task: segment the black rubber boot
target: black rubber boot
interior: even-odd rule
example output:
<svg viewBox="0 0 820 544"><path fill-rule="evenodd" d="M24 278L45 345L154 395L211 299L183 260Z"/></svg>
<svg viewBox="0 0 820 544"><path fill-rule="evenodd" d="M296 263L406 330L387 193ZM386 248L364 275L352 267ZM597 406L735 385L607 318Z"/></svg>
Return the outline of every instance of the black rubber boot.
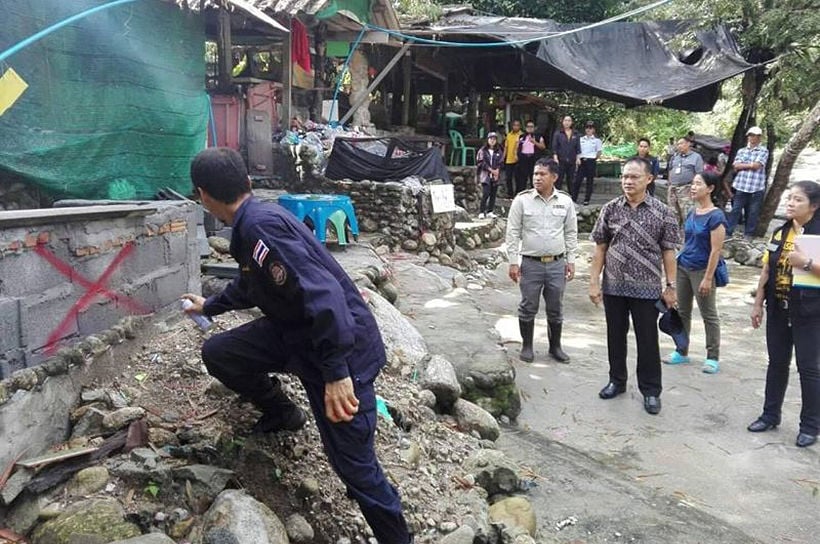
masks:
<svg viewBox="0 0 820 544"><path fill-rule="evenodd" d="M533 345L534 325L534 321L524 321L519 318L519 327L522 340L522 348L518 358L525 362L532 362L534 359Z"/></svg>
<svg viewBox="0 0 820 544"><path fill-rule="evenodd" d="M570 363L570 358L562 349L561 345L562 323L555 323L549 322L548 327L549 353L556 361L563 363Z"/></svg>
<svg viewBox="0 0 820 544"><path fill-rule="evenodd" d="M305 413L283 393L277 383L269 393L258 399L252 399L252 403L264 413L253 426L252 433L267 433L283 431L297 431L305 425L307 419Z"/></svg>

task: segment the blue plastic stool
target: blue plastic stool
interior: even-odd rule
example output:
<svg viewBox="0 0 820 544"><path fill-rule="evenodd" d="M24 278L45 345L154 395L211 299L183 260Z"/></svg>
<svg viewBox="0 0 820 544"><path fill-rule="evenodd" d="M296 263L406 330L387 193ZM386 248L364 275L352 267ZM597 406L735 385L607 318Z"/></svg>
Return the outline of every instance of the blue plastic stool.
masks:
<svg viewBox="0 0 820 544"><path fill-rule="evenodd" d="M350 226L351 234L357 238L359 234L358 224L350 197L343 195L304 194L281 195L278 199L278 203L295 215L300 221L304 222L306 218L310 219L313 225L314 234L320 242L326 243L326 222L330 221L336 231L338 240L340 245L346 245L348 242L344 227L346 219Z"/></svg>

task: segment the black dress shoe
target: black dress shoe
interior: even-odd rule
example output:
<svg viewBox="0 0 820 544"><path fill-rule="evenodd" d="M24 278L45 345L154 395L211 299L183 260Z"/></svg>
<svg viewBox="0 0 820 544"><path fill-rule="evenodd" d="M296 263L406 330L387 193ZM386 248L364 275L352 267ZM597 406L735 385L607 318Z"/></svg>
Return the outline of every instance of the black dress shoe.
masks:
<svg viewBox="0 0 820 544"><path fill-rule="evenodd" d="M773 424L766 421L760 418L751 423L747 428L748 431L756 433L763 432L776 428L778 424Z"/></svg>
<svg viewBox="0 0 820 544"><path fill-rule="evenodd" d="M813 445L817 441L817 437L818 436L800 432L796 439L796 447L807 447Z"/></svg>
<svg viewBox="0 0 820 544"><path fill-rule="evenodd" d="M610 399L615 397L625 392L627 388L623 385L618 385L610 381L599 393L599 397L602 399Z"/></svg>
<svg viewBox="0 0 820 544"><path fill-rule="evenodd" d="M657 415L661 410L661 402L659 397L655 396L644 396L644 407L647 413L653 415Z"/></svg>

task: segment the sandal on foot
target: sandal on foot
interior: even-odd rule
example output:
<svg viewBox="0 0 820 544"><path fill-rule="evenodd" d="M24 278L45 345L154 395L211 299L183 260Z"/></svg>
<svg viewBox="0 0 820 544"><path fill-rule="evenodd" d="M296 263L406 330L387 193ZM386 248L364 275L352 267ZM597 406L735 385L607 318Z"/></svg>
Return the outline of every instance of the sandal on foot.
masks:
<svg viewBox="0 0 820 544"><path fill-rule="evenodd" d="M715 374L719 372L719 364L718 360L710 359L706 358L704 361L702 368L703 373L711 374Z"/></svg>
<svg viewBox="0 0 820 544"><path fill-rule="evenodd" d="M666 357L663 361L666 364L675 365L689 363L690 360L689 357L681 354L677 351L673 351L670 355Z"/></svg>

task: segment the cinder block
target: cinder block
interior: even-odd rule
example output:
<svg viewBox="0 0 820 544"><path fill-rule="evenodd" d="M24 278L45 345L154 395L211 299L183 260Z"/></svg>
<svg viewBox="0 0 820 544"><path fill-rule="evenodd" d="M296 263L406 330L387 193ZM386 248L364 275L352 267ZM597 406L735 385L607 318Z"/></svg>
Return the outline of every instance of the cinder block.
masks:
<svg viewBox="0 0 820 544"><path fill-rule="evenodd" d="M24 297L29 294L36 294L59 285L67 280L46 259L31 250L21 254L9 255L0 260L0 278L3 294L9 297ZM55 255L61 260L66 260L66 256L58 253ZM54 250L49 247L50 252Z"/></svg>
<svg viewBox="0 0 820 544"><path fill-rule="evenodd" d="M175 233L164 236L164 238L168 254L168 260L167 264L172 266L175 265L185 264L189 259L188 250L189 237L183 233ZM199 261L199 255L197 255L196 260Z"/></svg>
<svg viewBox="0 0 820 544"><path fill-rule="evenodd" d="M85 310L77 315L78 333L83 337L94 334L111 327L116 324L122 318L132 313L128 308L108 299L99 299Z"/></svg>
<svg viewBox="0 0 820 544"><path fill-rule="evenodd" d="M132 253L122 264L120 271L120 282L132 283L139 280L141 277L152 274L168 265L167 245L163 238L159 236L141 238L137 241Z"/></svg>
<svg viewBox="0 0 820 544"><path fill-rule="evenodd" d="M19 348L21 346L20 337L21 332L20 327L20 306L19 299L13 298L0 298L0 355L10 350Z"/></svg>
<svg viewBox="0 0 820 544"><path fill-rule="evenodd" d="M157 271L153 274L142 278L128 290L132 293L132 297L144 304L156 310L173 303L176 304L180 295L188 291L188 275L184 264L179 266L167 267Z"/></svg>
<svg viewBox="0 0 820 544"><path fill-rule="evenodd" d="M27 352L34 352L45 347L48 338L58 327L66 317L74 305L83 294L84 290L74 288L74 284L66 282L61 285L47 290L35 296L30 296L21 300L20 313L21 344ZM67 324L60 337L60 339L78 335L78 329L76 315L68 319Z"/></svg>

